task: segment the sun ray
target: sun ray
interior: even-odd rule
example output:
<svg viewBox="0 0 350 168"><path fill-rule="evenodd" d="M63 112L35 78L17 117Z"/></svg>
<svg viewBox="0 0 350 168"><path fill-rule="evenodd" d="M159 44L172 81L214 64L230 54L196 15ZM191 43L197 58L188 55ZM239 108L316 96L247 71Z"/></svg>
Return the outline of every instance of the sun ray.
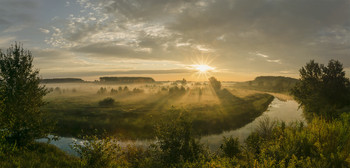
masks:
<svg viewBox="0 0 350 168"><path fill-rule="evenodd" d="M207 56L206 57L202 55L200 56L195 57L195 60L192 60L193 64L189 65L189 69L191 69L195 71L191 76L197 79L198 80L202 80L206 81L208 78L208 77L212 76L212 73L217 72L216 67L214 67L210 65L214 59L214 58Z"/></svg>

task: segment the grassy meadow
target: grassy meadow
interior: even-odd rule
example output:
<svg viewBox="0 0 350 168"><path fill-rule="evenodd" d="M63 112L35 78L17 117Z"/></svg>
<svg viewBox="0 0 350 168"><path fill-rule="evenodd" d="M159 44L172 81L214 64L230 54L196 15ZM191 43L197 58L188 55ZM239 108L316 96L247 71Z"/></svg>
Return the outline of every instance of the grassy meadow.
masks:
<svg viewBox="0 0 350 168"><path fill-rule="evenodd" d="M271 95L256 91L251 91L244 89L236 89L229 85L218 91L213 90L207 83L191 83L183 84L164 82L165 83L120 85L91 83L78 83L46 84L46 86L51 92L44 99L49 103L42 109L49 112L50 117L57 122L55 133L61 136L71 136L76 137L82 134L92 134L96 133L95 128L100 132L106 131L111 135L116 135L122 139L146 139L153 138L153 128L158 121L166 119L163 117L172 111L181 110L189 112L189 117L193 119L193 127L197 134L205 135L209 134L220 133L224 131L238 128L250 122L266 110L269 104L274 99ZM102 101L107 99L107 104ZM108 102L108 98L112 99Z"/></svg>

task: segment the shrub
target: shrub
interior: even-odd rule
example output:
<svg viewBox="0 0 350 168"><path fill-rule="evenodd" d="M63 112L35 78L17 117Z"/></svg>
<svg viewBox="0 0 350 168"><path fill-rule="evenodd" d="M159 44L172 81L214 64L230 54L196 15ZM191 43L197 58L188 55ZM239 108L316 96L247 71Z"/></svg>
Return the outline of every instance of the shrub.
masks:
<svg viewBox="0 0 350 168"><path fill-rule="evenodd" d="M115 100L113 98L109 97L106 98L98 102L98 105L104 107L109 107L114 106L115 102Z"/></svg>
<svg viewBox="0 0 350 168"><path fill-rule="evenodd" d="M117 89L113 89L113 87L110 92L111 95L115 95L118 94L118 90Z"/></svg>
<svg viewBox="0 0 350 168"><path fill-rule="evenodd" d="M157 146L160 150L160 157L165 165L172 165L177 163L196 160L200 158L201 154L204 150L202 145L195 139L192 128L192 123L184 113L178 110L173 110L170 111L169 119L164 122L164 121L156 127Z"/></svg>
<svg viewBox="0 0 350 168"><path fill-rule="evenodd" d="M107 91L107 89L102 87L98 90L97 94L105 94Z"/></svg>
<svg viewBox="0 0 350 168"><path fill-rule="evenodd" d="M113 106L115 104L115 100L113 98L107 97L109 98L106 98L100 101L99 101L98 105L99 103L99 106L108 107Z"/></svg>
<svg viewBox="0 0 350 168"><path fill-rule="evenodd" d="M337 119L330 122L322 118L317 117L313 119L311 123L306 127L299 123L294 123L288 126L282 124L274 126L271 132L269 130L269 136L263 137L259 136L266 134L260 132L265 130L259 130L251 134L247 140L247 144L248 150L253 157L253 159L246 159L252 165L256 165L256 167L350 167L350 133L349 135L350 127L350 115L344 114L341 119Z"/></svg>
<svg viewBox="0 0 350 168"><path fill-rule="evenodd" d="M137 94L144 93L144 90L136 88L134 88L133 91L134 94Z"/></svg>
<svg viewBox="0 0 350 168"><path fill-rule="evenodd" d="M119 164L123 165L121 164L123 163L118 162L118 160L121 154L121 149L117 142L117 141L114 137L106 136L102 138L100 136L100 138L94 135L95 136L85 136L81 138L85 140L82 144L75 142L73 143L72 149L76 151L80 157L81 159L81 165L84 167L91 167L95 168L106 167L115 167Z"/></svg>
<svg viewBox="0 0 350 168"><path fill-rule="evenodd" d="M224 140L223 144L221 144L220 148L224 154L224 156L231 158L235 157L236 156L241 152L240 147L239 141L238 138L233 138L232 136L228 138L224 137L223 142Z"/></svg>

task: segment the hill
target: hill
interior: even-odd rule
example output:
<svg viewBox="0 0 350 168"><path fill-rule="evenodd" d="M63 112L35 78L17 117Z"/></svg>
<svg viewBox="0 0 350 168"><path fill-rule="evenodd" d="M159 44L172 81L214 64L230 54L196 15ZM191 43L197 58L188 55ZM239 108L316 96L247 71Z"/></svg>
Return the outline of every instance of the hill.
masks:
<svg viewBox="0 0 350 168"><path fill-rule="evenodd" d="M251 89L255 90L273 92L289 92L289 91L298 81L297 79L288 77L278 76L258 76L260 77L256 77L253 81L241 82L236 84L235 86L241 88Z"/></svg>

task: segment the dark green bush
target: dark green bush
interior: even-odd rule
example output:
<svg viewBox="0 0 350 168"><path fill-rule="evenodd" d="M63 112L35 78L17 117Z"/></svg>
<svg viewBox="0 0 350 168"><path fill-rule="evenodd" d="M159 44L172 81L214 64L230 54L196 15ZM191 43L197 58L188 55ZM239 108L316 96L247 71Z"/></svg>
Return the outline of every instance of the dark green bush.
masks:
<svg viewBox="0 0 350 168"><path fill-rule="evenodd" d="M100 101L99 101L98 105L99 103L99 106L105 107L109 107L115 105L115 100L113 98L107 97L109 98L106 98Z"/></svg>
<svg viewBox="0 0 350 168"><path fill-rule="evenodd" d="M156 127L157 146L160 150L160 157L165 165L173 165L177 163L189 161L194 161L200 158L201 155L204 151L203 147L195 137L193 133L191 121L185 116L184 112L177 110L171 110L170 113L169 119L164 121Z"/></svg>
<svg viewBox="0 0 350 168"><path fill-rule="evenodd" d="M81 144L75 142L73 146L72 147L79 155L81 159L81 165L84 167L100 168L101 167L115 167L119 164L118 160L120 157L121 153L121 149L117 142L117 140L113 137L108 136L101 138L102 137L92 136L85 136L81 138L86 141Z"/></svg>
<svg viewBox="0 0 350 168"><path fill-rule="evenodd" d="M295 123L285 127L283 124L275 125L270 133L268 134L272 136L259 136L265 134L265 130L259 130L251 134L247 140L247 147L250 154L245 156L255 158L246 160L252 165L257 165L257 167L350 167L350 115L343 115L341 118L330 122L322 118L317 117L306 127L299 123Z"/></svg>
<svg viewBox="0 0 350 168"><path fill-rule="evenodd" d="M235 157L239 154L240 154L241 151L239 142L238 138L233 138L232 136L228 138L226 137L224 137L223 142L223 144L221 144L220 148L222 151L224 155L225 156L231 158Z"/></svg>

